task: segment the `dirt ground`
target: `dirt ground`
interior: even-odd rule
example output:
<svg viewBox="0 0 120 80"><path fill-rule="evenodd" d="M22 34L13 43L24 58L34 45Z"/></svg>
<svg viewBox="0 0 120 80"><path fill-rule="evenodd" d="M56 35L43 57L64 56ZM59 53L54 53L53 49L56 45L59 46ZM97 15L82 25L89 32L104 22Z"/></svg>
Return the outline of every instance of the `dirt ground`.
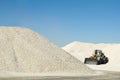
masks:
<svg viewBox="0 0 120 80"><path fill-rule="evenodd" d="M0 78L0 80L120 80L120 72L105 72L105 75L91 76L76 76L78 77L74 76L42 76L44 77L38 76L36 76L32 77L34 76L30 77L13 77L7 78L9 77L5 78Z"/></svg>

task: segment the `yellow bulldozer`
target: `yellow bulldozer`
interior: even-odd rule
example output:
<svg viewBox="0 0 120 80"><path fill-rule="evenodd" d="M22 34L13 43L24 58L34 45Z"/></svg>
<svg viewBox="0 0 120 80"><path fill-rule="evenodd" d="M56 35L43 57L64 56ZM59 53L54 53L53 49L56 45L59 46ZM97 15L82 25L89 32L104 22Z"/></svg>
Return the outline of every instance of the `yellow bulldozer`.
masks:
<svg viewBox="0 0 120 80"><path fill-rule="evenodd" d="M90 64L97 65L104 64L108 63L109 60L108 57L106 57L102 51L103 50L95 50L95 53L91 56L89 58L85 58L84 63L85 64Z"/></svg>

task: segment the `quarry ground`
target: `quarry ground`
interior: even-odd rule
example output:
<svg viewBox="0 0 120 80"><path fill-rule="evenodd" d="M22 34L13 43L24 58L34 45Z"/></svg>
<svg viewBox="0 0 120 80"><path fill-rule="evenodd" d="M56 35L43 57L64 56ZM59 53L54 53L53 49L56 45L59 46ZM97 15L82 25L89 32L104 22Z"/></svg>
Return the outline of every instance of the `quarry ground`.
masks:
<svg viewBox="0 0 120 80"><path fill-rule="evenodd" d="M91 76L46 76L44 77L38 76L24 77L12 77L8 78L10 77L4 78L0 78L0 80L120 80L120 72L105 72L105 75Z"/></svg>

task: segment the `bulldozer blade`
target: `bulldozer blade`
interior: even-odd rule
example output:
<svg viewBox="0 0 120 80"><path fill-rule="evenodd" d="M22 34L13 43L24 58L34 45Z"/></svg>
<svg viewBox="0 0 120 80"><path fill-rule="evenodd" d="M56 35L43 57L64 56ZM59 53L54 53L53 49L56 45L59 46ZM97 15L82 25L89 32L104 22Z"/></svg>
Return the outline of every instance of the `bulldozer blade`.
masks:
<svg viewBox="0 0 120 80"><path fill-rule="evenodd" d="M84 64L89 64L98 65L98 63L97 59L89 58L85 58Z"/></svg>

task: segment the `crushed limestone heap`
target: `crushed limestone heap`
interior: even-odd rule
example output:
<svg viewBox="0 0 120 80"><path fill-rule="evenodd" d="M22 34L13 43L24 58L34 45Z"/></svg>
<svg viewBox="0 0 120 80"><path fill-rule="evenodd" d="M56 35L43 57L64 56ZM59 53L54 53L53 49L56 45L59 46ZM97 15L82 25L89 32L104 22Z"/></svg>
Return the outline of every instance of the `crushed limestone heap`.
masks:
<svg viewBox="0 0 120 80"><path fill-rule="evenodd" d="M0 27L0 71L4 71L21 72L69 72L74 73L72 72L79 73L92 73L92 70L87 67L77 59L63 50L58 47L48 40L40 35L26 28L12 27L2 27L4 26Z"/></svg>
<svg viewBox="0 0 120 80"><path fill-rule="evenodd" d="M82 62L84 63L85 56L86 57L90 57L94 52L94 50L99 49L97 50L102 50L105 55L109 58L109 62L107 64L101 65L86 65L93 69L97 70L101 70L114 71L120 71L120 64L119 66L120 59L120 53L119 55L120 51L120 44L105 44L103 43L99 44L85 43L76 41L74 42L73 42L69 44L62 48L78 59Z"/></svg>

